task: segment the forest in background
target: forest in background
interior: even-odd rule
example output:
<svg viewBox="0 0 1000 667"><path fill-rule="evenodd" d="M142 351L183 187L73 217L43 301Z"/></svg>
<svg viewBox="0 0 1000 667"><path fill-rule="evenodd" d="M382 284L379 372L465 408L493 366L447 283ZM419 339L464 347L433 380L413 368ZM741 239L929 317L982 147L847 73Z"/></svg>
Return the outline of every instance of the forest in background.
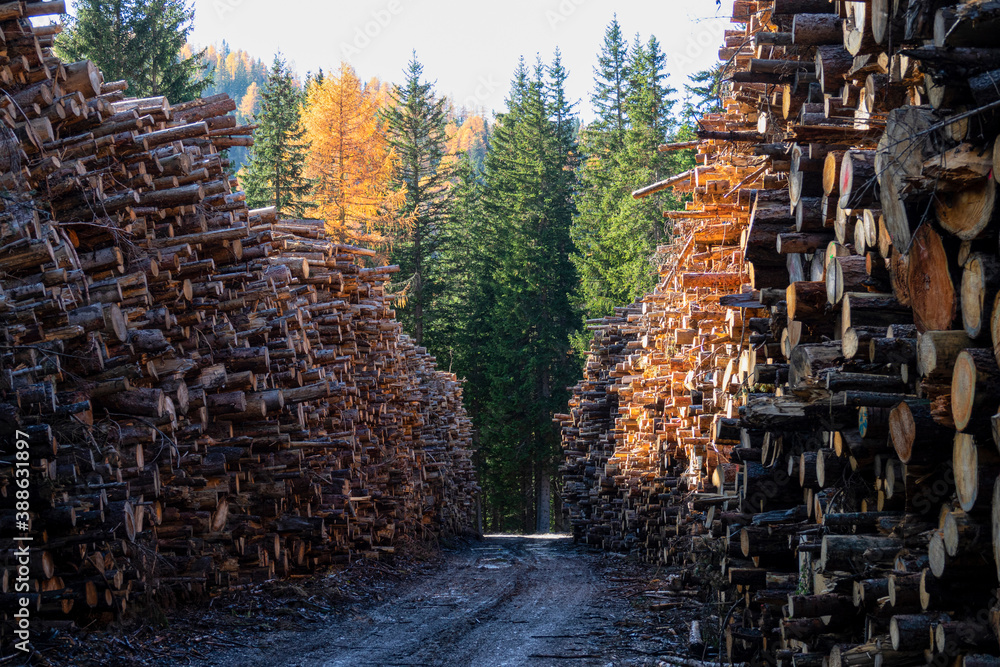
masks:
<svg viewBox="0 0 1000 667"><path fill-rule="evenodd" d="M237 104L236 114L238 123L245 124L252 123L260 111L261 95L268 80L269 64L240 49L234 50L223 40L218 46L210 45L204 49L202 57L205 63L203 76L208 82L202 93L207 96L223 93L228 94ZM480 169L485 158L486 146L486 125L482 115L473 113L465 109L457 109L448 101L449 118L446 130L449 138L449 154L468 153ZM229 150L229 157L233 164L233 171L237 172L247 164L248 149L241 147L235 147ZM300 88L314 78L322 79L324 75L321 71L315 74L307 72L304 78L294 73L292 78ZM188 58L200 52L190 44L185 44L181 52L181 58Z"/></svg>
<svg viewBox="0 0 1000 667"><path fill-rule="evenodd" d="M81 0L56 46L67 59L92 58L109 77L128 79L130 96L165 95L178 102L204 94L227 93L237 102L239 121L256 124L252 149L230 149L230 159L251 207L276 206L284 217L325 219L334 238L378 249L377 261L401 266L394 284L397 316L412 337L465 382L465 400L477 430L478 463L486 531L531 531L559 528L559 434L551 416L563 409L580 372L590 336L584 324L632 301L656 284L657 246L668 242L672 230L662 211L684 206L669 192L633 201L632 190L690 168L695 163L692 151L658 153L658 145L693 137L692 117L715 106L718 71L703 72L683 84L683 96L670 84L665 53L656 37L629 39L615 18L608 25L595 58L591 122L580 122L579 101L566 98L567 73L558 50L547 60L521 60L513 74L504 109L489 119L457 106L435 89L432 73L425 73L416 53L396 81L362 80L347 62L301 77L277 54L270 64L224 44L196 50L187 41L195 16L185 0Z"/></svg>

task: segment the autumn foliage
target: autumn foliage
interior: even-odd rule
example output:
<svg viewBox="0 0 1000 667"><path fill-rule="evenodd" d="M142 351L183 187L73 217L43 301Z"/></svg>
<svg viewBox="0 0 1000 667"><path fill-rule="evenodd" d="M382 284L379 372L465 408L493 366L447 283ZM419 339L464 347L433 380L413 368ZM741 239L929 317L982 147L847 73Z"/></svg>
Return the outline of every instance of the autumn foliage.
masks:
<svg viewBox="0 0 1000 667"><path fill-rule="evenodd" d="M306 173L316 183L313 198L315 216L328 221L328 230L340 241L361 243L374 247L389 248L392 239L407 223L396 216L403 194L392 188L395 157L387 140L379 110L387 103L386 89L376 80L363 84L352 67L342 63L339 69L310 84L302 120L311 150Z"/></svg>
<svg viewBox="0 0 1000 667"><path fill-rule="evenodd" d="M470 115L461 123L453 121L449 122L446 130L449 140L447 149L448 161L457 164L460 159L467 158L481 170L486 158L488 133L486 123L483 117L478 115Z"/></svg>

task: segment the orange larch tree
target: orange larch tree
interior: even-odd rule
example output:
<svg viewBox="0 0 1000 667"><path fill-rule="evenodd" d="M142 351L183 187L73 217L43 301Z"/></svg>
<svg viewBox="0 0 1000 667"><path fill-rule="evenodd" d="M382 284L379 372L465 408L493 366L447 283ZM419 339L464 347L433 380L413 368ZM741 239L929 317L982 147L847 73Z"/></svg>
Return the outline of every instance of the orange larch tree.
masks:
<svg viewBox="0 0 1000 667"><path fill-rule="evenodd" d="M327 220L328 231L341 242L360 243L383 250L391 248L393 237L407 223L396 215L404 193L393 189L392 184L395 157L386 137L379 111L385 99L381 84L374 79L366 85L361 82L353 68L343 62L338 69L309 87L303 121L311 151L306 174L316 183L314 201L318 216Z"/></svg>

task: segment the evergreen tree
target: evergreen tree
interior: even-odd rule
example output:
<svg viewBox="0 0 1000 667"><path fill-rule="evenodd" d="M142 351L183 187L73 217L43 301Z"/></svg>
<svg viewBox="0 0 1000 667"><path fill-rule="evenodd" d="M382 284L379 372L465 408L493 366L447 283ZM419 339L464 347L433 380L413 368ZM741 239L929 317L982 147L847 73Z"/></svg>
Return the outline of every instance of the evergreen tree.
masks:
<svg viewBox="0 0 1000 667"><path fill-rule="evenodd" d="M321 67L317 72L318 73L307 72L303 88L307 96L312 85L321 86L324 80L325 75Z"/></svg>
<svg viewBox="0 0 1000 667"><path fill-rule="evenodd" d="M621 148L627 126L625 106L629 75L628 66L629 50L616 15L605 31L601 52L598 55L598 65L595 69L595 88L590 100L598 119L591 126L588 149L611 153Z"/></svg>
<svg viewBox="0 0 1000 667"><path fill-rule="evenodd" d="M623 149L616 157L617 178L630 191L644 184L658 181L674 172L675 156L670 153L659 153L658 146L672 138L677 126L672 116L674 101L670 99L675 90L666 84L665 57L656 38L652 36L644 45L637 38L631 54L629 92L624 102L629 122ZM673 207L673 196L667 193L639 200L625 197L618 215L621 223L632 228L624 233L628 235L635 234L647 241L625 262L634 266L630 272L635 278L620 292L618 305L623 305L653 287L653 273L649 262L656 245L666 240L668 230L664 222L663 210Z"/></svg>
<svg viewBox="0 0 1000 667"><path fill-rule="evenodd" d="M678 129L672 115L674 90L667 85L666 59L655 36L643 43L636 37L623 67L625 84L621 96L613 106L605 102L602 109L621 107L625 125L618 148L607 138L607 116L584 131L586 157L581 176L582 185L578 198L580 213L574 223L573 238L577 251L572 258L581 276L580 299L588 317L600 317L612 312L614 307L627 304L651 289L656 279L652 261L657 245L668 241L670 229L664 222L663 210L677 207L678 201L671 192L636 201L629 194L637 188L686 169L691 161L690 153L658 153L658 145L674 138ZM620 34L617 25L609 27L600 61L608 61L609 36ZM606 78L598 80L595 95L607 96L611 89ZM587 344L584 336L575 340L578 350Z"/></svg>
<svg viewBox="0 0 1000 667"><path fill-rule="evenodd" d="M254 208L276 206L279 215L302 217L311 205L308 201L313 186L304 174L309 147L304 141L305 131L300 121L302 105L304 97L285 61L278 54L274 61L261 97L261 110L255 120L259 124L254 134L254 144L249 154L249 162L241 180L246 193L248 205Z"/></svg>
<svg viewBox="0 0 1000 667"><path fill-rule="evenodd" d="M395 242L392 254L393 262L401 266L402 275L409 277L409 291L405 305L397 310L400 319L419 346L424 343L425 319L435 315L427 312L427 304L434 285L429 282L428 266L437 251L441 236L441 227L447 215L450 201L448 185L453 173L444 161L447 148L445 99L436 95L432 83L422 79L423 68L414 54L405 72L404 84L392 88L390 107L385 114L390 143L396 153L395 186L406 194L399 213L407 221Z"/></svg>
<svg viewBox="0 0 1000 667"><path fill-rule="evenodd" d="M183 0L78 0L76 17L69 17L64 32L57 37L56 48L59 55L69 61L92 59L109 80L125 79L129 82L128 94L138 97L163 95L175 103L197 98L212 80L204 75L204 51L183 58L181 53L193 28L194 10Z"/></svg>
<svg viewBox="0 0 1000 667"><path fill-rule="evenodd" d="M576 250L572 258L580 276L579 299L588 315L595 316L609 312L618 302L609 292L616 281L606 273L623 261L622 246L608 239L608 219L620 200L627 195L626 189L614 178L617 154L623 149L628 124L626 101L630 81L629 62L629 48L616 17L606 28L595 71L594 90L591 96L591 104L598 117L583 130L581 147L584 157L579 173L580 184L576 199L578 214L571 231ZM577 342L578 347L588 345L589 337L585 334Z"/></svg>
<svg viewBox="0 0 1000 667"><path fill-rule="evenodd" d="M566 389L579 370L569 348L569 338L579 323L569 297L576 283L576 274L568 258L575 178L572 168L575 147L568 130L574 120L562 86L565 76L558 57L548 70L540 64L530 73L522 61L513 80L506 111L498 116L486 162L482 191L483 213L491 240L489 263L493 268L487 333L481 359L489 384L471 389L481 392L479 422L488 518L491 528L535 530L537 518L548 498L545 493L558 452L558 433L551 423L551 416L567 399Z"/></svg>
<svg viewBox="0 0 1000 667"><path fill-rule="evenodd" d="M196 99L210 82L201 75L205 69L204 58L205 50L186 58L178 57L193 29L195 12L193 7L188 7L185 0L146 0L142 9L137 15L138 23L135 29L145 64L136 75L140 88L152 95L162 95L173 101L181 102ZM244 80L243 87L250 83Z"/></svg>
<svg viewBox="0 0 1000 667"><path fill-rule="evenodd" d="M111 81L125 79L132 83L132 77L138 64L136 50L133 45L134 39L130 29L134 22L136 10L140 0L82 0L76 4L76 16L66 14L64 29L55 39L56 53L65 60L72 62L88 59L94 60L103 73L105 79Z"/></svg>
<svg viewBox="0 0 1000 667"><path fill-rule="evenodd" d="M450 369L468 382L464 401L471 414L482 414L486 376L482 359L490 330L489 323L492 312L492 239L483 208L483 186L474 158L469 155L461 155L454 169L454 189L446 223L441 228L435 261L427 267L428 282L439 287L428 295L429 309L436 315L428 320L425 331L426 345L438 358L440 367Z"/></svg>
<svg viewBox="0 0 1000 667"><path fill-rule="evenodd" d="M686 123L691 124L699 117L709 113L719 112L723 109L721 104L722 94L721 90L724 68L724 63L720 62L708 69L688 76L690 83L684 86L688 96L685 102L684 117Z"/></svg>

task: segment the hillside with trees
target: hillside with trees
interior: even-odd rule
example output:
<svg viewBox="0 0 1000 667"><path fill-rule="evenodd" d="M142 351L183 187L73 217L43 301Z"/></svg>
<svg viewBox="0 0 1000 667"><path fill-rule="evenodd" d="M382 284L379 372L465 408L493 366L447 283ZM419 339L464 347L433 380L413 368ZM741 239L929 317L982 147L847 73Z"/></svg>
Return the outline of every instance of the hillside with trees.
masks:
<svg viewBox="0 0 1000 667"><path fill-rule="evenodd" d="M242 50L233 50L223 40L219 46L211 45L198 52L202 54L204 71L203 75L208 82L204 91L205 95L227 94L237 103L236 116L241 124L253 122L255 115L259 111L263 90L269 71L267 63ZM248 150L244 147L229 148L228 154L233 164L233 172L238 171L248 161ZM185 57L196 52L192 45L186 43L181 53L181 57ZM292 76L298 83L298 76Z"/></svg>

